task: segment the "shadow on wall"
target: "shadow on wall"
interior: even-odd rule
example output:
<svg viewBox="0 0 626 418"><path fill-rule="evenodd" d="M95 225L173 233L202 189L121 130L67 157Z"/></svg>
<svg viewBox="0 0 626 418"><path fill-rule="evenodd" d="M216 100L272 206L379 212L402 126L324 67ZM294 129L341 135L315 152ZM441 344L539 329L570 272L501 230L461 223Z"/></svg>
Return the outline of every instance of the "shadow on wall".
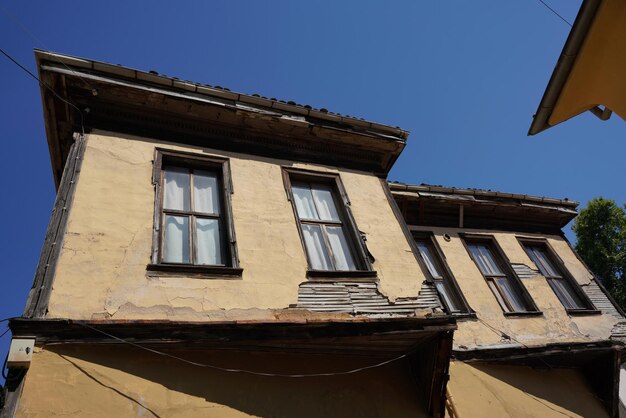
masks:
<svg viewBox="0 0 626 418"><path fill-rule="evenodd" d="M480 416L481 411L490 410L493 416L504 417L571 417L609 417L601 401L595 396L579 370L560 368L533 368L526 366L485 364L475 363L467 364L456 361L451 363L451 379L449 383L449 391L457 408L463 416Z"/></svg>
<svg viewBox="0 0 626 418"><path fill-rule="evenodd" d="M231 417L250 416L275 417L393 417L400 416L427 417L426 407L419 400L417 387L406 358L381 367L347 375L305 378L268 377L226 372L189 365L132 347L72 346L50 346L36 354L28 374L19 409L31 416L48 416L52 413L97 416L153 416L160 417L183 416ZM378 357L272 353L263 352L186 350L169 353L192 361L214 364L224 367L286 374L332 372L343 371L374 364L384 360Z"/></svg>

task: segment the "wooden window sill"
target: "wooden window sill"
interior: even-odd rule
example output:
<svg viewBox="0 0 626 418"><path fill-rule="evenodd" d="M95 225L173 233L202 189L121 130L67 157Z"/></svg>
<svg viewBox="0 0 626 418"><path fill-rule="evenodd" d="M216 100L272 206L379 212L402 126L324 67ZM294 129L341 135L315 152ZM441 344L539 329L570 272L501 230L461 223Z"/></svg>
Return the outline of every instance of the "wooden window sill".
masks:
<svg viewBox="0 0 626 418"><path fill-rule="evenodd" d="M597 315L602 314L602 310L592 309L582 309L578 310L566 310L568 314L568 315L575 316L593 315Z"/></svg>
<svg viewBox="0 0 626 418"><path fill-rule="evenodd" d="M364 270L344 271L337 271L315 270L307 270L307 277L312 279L319 280L330 280L334 281L345 280L363 279L367 279L371 281L377 281L377 272L375 271Z"/></svg>
<svg viewBox="0 0 626 418"><path fill-rule="evenodd" d="M542 316L544 312L540 311L525 311L521 312L504 312L505 317L518 317L537 316Z"/></svg>
<svg viewBox="0 0 626 418"><path fill-rule="evenodd" d="M169 264L148 264L146 270L151 274L157 276L176 276L178 277L182 275L192 278L209 279L241 279L242 275L243 269L238 267L216 266L187 265Z"/></svg>
<svg viewBox="0 0 626 418"><path fill-rule="evenodd" d="M449 315L453 316L456 319L476 319L477 317L476 313L472 312L461 312L459 313L453 313Z"/></svg>

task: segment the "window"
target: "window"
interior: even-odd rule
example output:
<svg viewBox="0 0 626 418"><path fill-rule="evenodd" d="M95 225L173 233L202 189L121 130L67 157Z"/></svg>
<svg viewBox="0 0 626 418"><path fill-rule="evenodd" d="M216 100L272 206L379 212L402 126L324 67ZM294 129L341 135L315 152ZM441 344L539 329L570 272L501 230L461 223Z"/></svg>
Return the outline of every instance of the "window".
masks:
<svg viewBox="0 0 626 418"><path fill-rule="evenodd" d="M445 306L450 313L455 314L467 313L470 311L466 303L463 299L456 283L448 271L433 242L431 237L416 236L415 240L418 251L419 258L427 271L439 294Z"/></svg>
<svg viewBox="0 0 626 418"><path fill-rule="evenodd" d="M363 244L356 232L356 227L347 207L347 199L340 199L340 196L345 197L345 193L338 193L339 190L343 191L337 175L314 175L304 174L300 171L288 170L286 178L288 193L293 204L309 266L309 274L317 272L369 272L375 274L371 269L366 257Z"/></svg>
<svg viewBox="0 0 626 418"><path fill-rule="evenodd" d="M534 262L541 273L547 280L553 290L561 302L568 311L593 310L594 308L591 303L579 289L577 285L569 275L563 274L566 270L559 265L560 263L555 262L555 258L546 243L542 242L521 242L531 260Z"/></svg>
<svg viewBox="0 0 626 418"><path fill-rule="evenodd" d="M152 268L158 270L185 270L226 274L240 274L234 244L234 232L230 207L230 186L226 160L208 158L191 154L176 153L160 150L157 154L154 177L157 193L155 228L155 245Z"/></svg>
<svg viewBox="0 0 626 418"><path fill-rule="evenodd" d="M537 312L536 308L530 297L519 280L509 268L507 268L501 257L499 252L491 239L468 239L466 242L469 253L486 280L490 288L503 309L507 313L514 313Z"/></svg>

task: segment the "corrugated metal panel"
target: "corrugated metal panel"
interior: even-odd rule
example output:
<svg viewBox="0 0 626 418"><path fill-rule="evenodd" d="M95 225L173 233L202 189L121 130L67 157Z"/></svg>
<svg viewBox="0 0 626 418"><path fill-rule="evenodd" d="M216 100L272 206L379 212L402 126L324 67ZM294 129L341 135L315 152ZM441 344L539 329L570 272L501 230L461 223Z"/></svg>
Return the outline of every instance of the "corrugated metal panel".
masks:
<svg viewBox="0 0 626 418"><path fill-rule="evenodd" d="M583 290L592 302L596 308L600 310L604 313L609 314L617 319L621 320L625 319L622 316L605 294L597 283L595 279L593 279L590 284L581 286Z"/></svg>
<svg viewBox="0 0 626 418"><path fill-rule="evenodd" d="M414 315L416 309L443 309L435 288L431 284L424 282L418 296L414 298L398 298L394 304L386 297L380 293L375 283L354 281L348 282L308 282L300 285L299 290L297 307L314 311L339 312L347 312L355 314L389 314L407 316Z"/></svg>
<svg viewBox="0 0 626 418"><path fill-rule="evenodd" d="M611 332L611 339L617 339L626 342L626 321L621 321L623 322L618 322L613 328Z"/></svg>
<svg viewBox="0 0 626 418"><path fill-rule="evenodd" d="M511 265L517 275L520 279L524 279L528 278L533 277L540 274L538 270L533 269L530 267L524 264L518 263L511 263Z"/></svg>

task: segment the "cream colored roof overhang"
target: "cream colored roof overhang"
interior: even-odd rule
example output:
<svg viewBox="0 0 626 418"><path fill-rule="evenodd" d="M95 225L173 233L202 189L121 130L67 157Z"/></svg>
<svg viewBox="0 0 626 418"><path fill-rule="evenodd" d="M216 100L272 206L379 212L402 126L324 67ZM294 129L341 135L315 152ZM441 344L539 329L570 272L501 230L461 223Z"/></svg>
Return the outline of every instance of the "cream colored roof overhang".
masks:
<svg viewBox="0 0 626 418"><path fill-rule="evenodd" d="M626 0L584 0L580 10L560 56L529 130L529 135L536 134L588 110L603 120L608 119L613 111L623 118L626 118L626 33ZM598 107L605 106L605 110Z"/></svg>

